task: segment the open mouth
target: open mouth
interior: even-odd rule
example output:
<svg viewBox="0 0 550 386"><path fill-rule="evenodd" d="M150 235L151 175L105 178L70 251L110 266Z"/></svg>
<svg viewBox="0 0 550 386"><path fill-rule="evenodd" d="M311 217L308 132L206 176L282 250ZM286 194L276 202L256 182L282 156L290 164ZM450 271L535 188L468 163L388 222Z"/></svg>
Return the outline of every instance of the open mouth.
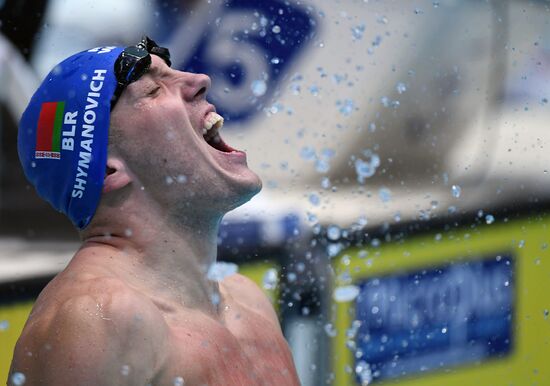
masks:
<svg viewBox="0 0 550 386"><path fill-rule="evenodd" d="M208 144L215 149L222 152L229 153L233 152L238 150L231 147L224 142L219 134L219 130L223 125L224 120L222 116L214 112L209 112L206 116L204 123L203 132L203 137Z"/></svg>

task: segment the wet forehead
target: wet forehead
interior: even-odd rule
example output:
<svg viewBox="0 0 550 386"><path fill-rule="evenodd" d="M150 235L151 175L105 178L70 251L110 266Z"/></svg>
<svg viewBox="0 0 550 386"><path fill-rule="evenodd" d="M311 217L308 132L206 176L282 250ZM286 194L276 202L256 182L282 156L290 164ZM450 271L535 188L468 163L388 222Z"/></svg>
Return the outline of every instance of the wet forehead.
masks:
<svg viewBox="0 0 550 386"><path fill-rule="evenodd" d="M164 62L165 61L156 55L152 54L151 55L151 65L147 73L147 75L149 75L154 78L159 77L165 76L167 74L171 72L171 68Z"/></svg>

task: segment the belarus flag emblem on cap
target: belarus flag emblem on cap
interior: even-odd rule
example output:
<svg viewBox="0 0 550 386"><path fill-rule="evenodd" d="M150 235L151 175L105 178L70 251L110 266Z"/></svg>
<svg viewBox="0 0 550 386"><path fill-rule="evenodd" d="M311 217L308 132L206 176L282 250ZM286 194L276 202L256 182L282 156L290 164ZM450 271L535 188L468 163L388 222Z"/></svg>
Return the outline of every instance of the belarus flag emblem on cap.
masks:
<svg viewBox="0 0 550 386"><path fill-rule="evenodd" d="M65 102L47 102L42 104L39 116L36 134L35 158L40 159L60 159L61 132L63 117L65 106Z"/></svg>

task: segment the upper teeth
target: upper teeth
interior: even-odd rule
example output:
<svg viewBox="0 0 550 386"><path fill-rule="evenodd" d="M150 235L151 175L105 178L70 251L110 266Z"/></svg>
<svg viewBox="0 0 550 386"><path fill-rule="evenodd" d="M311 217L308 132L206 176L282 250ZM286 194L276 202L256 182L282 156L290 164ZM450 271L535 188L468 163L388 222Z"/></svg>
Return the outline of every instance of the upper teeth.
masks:
<svg viewBox="0 0 550 386"><path fill-rule="evenodd" d="M203 135L207 134L209 130L213 129L217 130L221 128L223 125L224 120L223 117L215 112L211 112L206 115L206 117L204 123L203 131Z"/></svg>

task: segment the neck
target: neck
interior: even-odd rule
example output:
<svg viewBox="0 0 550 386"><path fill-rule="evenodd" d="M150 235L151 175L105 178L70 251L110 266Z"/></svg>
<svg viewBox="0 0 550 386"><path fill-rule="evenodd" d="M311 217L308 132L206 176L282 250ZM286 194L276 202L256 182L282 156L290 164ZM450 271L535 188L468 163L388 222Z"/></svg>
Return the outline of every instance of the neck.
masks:
<svg viewBox="0 0 550 386"><path fill-rule="evenodd" d="M109 216L104 216L99 211L93 222L81 235L85 245L98 245L113 247L121 253L114 268L121 275L127 274L126 279L159 301L171 303L176 302L191 308L197 308L210 312L216 311L211 300L219 298L219 291L217 283L208 280L206 276L209 267L216 262L218 229L221 216L199 216L195 213L177 216L161 215L160 211L140 205L133 211L123 205L118 209L109 208Z"/></svg>

